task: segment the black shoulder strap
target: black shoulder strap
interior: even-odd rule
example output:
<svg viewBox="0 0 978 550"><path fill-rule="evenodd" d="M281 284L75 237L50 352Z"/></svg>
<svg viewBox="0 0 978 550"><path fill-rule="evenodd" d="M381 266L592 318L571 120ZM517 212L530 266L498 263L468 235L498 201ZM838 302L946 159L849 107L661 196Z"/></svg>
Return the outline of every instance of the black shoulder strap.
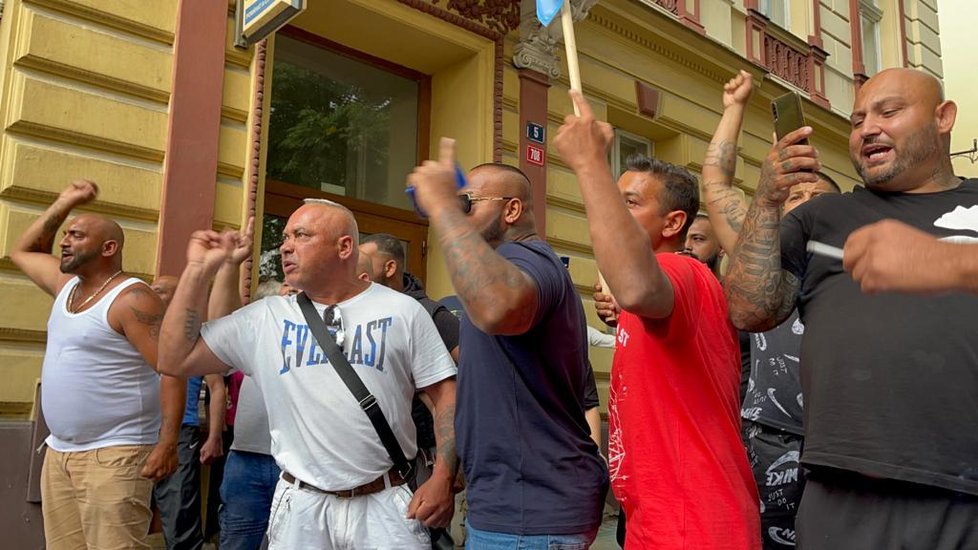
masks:
<svg viewBox="0 0 978 550"><path fill-rule="evenodd" d="M375 396L371 394L328 332L325 322L319 315L306 293L302 292L297 295L298 303L308 325L320 347L325 351L330 363L368 417L392 460L394 466L403 479L408 479L413 467L406 457L379 405Z"/></svg>

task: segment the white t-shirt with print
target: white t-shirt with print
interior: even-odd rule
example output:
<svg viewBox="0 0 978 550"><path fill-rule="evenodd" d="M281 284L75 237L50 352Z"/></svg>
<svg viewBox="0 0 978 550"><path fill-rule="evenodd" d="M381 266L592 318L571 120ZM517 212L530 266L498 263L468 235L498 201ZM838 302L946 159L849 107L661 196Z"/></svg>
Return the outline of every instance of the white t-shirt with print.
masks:
<svg viewBox="0 0 978 550"><path fill-rule="evenodd" d="M304 319L295 296L263 298L227 316L204 324L200 335L219 360L253 378L262 393L268 414L272 454L281 468L301 480L325 490L346 490L374 480L393 465L370 421L317 344ZM343 352L367 388L377 399L407 458L416 455L416 429L411 417L412 398L416 390L456 375L456 368L431 319L415 299L377 284L371 284L367 290L337 305L343 325ZM327 306L315 304L320 315Z"/></svg>

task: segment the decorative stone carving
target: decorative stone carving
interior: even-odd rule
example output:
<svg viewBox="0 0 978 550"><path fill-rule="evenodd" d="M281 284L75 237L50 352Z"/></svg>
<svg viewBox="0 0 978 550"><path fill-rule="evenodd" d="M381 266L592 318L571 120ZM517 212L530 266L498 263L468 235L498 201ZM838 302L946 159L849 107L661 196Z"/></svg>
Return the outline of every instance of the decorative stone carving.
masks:
<svg viewBox="0 0 978 550"><path fill-rule="evenodd" d="M558 78L561 74L561 65L557 56L557 44L562 38L562 28L558 20L554 20L549 27L543 27L536 16L535 0L522 0L521 21L519 26L520 34L520 39L514 49L513 63L516 67L534 70L547 75L552 78ZM590 9L599 0L570 0L572 17L575 22L585 19Z"/></svg>
<svg viewBox="0 0 978 550"><path fill-rule="evenodd" d="M517 28L520 24L520 0L431 0L432 4L438 5L444 2L445 8L456 13L465 18L476 22L503 35Z"/></svg>

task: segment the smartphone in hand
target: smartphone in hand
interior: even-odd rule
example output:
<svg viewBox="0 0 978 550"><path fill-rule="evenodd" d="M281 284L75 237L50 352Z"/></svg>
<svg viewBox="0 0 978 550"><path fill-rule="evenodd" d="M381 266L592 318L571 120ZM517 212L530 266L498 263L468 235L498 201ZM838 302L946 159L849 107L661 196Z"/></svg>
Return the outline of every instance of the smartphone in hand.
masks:
<svg viewBox="0 0 978 550"><path fill-rule="evenodd" d="M779 141L786 135L806 125L803 113L801 98L798 93L793 92L774 99L771 105L776 135ZM798 144L808 144L807 139L798 142Z"/></svg>

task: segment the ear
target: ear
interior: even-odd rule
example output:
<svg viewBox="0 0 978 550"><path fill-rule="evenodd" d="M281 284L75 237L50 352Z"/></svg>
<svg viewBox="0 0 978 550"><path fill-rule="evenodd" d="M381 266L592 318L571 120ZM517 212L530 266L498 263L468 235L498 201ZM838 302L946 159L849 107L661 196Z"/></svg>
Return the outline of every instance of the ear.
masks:
<svg viewBox="0 0 978 550"><path fill-rule="evenodd" d="M516 223L523 214L525 206L521 199L516 198L508 200L503 211L503 218L507 225L512 225Z"/></svg>
<svg viewBox="0 0 978 550"><path fill-rule="evenodd" d="M681 232L686 223L687 215L685 211L670 211L664 218L664 224L661 232L663 239L669 239L678 236Z"/></svg>
<svg viewBox="0 0 978 550"><path fill-rule="evenodd" d="M956 119L957 111L957 105L953 101L947 100L938 105L935 112L938 130L939 134L949 134L953 127Z"/></svg>
<svg viewBox="0 0 978 550"><path fill-rule="evenodd" d="M352 258L355 248L352 237L348 235L342 235L337 241L338 255L340 259L346 260Z"/></svg>
<svg viewBox="0 0 978 550"><path fill-rule="evenodd" d="M102 243L102 249L101 254L105 257L109 257L113 256L118 252L119 248L118 242L114 240L108 240Z"/></svg>
<svg viewBox="0 0 978 550"><path fill-rule="evenodd" d="M396 260L390 259L385 262L383 270L383 276L385 279L389 279L393 277L397 270L397 265Z"/></svg>

